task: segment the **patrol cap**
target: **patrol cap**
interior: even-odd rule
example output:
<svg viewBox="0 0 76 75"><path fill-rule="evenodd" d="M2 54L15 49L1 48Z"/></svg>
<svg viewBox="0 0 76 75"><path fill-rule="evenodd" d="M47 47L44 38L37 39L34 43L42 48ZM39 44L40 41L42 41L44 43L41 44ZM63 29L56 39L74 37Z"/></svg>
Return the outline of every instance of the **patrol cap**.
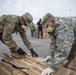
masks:
<svg viewBox="0 0 76 75"><path fill-rule="evenodd" d="M0 23L2 20L2 16L0 16Z"/></svg>
<svg viewBox="0 0 76 75"><path fill-rule="evenodd" d="M30 15L27 11L26 13L21 16L24 18L24 19L27 25L29 26L33 20L33 17L31 15L31 13Z"/></svg>
<svg viewBox="0 0 76 75"><path fill-rule="evenodd" d="M5 19L6 21L7 15L3 15L2 18L3 22Z"/></svg>
<svg viewBox="0 0 76 75"><path fill-rule="evenodd" d="M47 22L51 21L55 21L55 19L52 14L48 13L47 14L46 13L42 19L41 18L41 23L42 25L46 25Z"/></svg>

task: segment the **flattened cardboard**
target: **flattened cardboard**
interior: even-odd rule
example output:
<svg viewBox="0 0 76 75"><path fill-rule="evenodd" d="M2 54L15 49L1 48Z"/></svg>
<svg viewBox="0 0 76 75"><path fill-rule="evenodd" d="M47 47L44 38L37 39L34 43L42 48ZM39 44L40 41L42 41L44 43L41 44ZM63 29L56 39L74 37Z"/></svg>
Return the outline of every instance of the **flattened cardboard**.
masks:
<svg viewBox="0 0 76 75"><path fill-rule="evenodd" d="M3 59L6 61L2 62L1 60L0 64L1 62L1 67L2 73L0 75L4 75L5 74L6 75L7 72L7 75L11 75L9 74L14 75L40 75L43 70L48 66L47 64L42 62L43 61L40 61L44 59L40 57L36 58L38 57L32 57L28 56L17 58L20 56L15 56L18 57L13 60L11 57L13 56L5 54L5 57ZM17 69L13 70L12 71L12 67L13 65L17 66Z"/></svg>
<svg viewBox="0 0 76 75"><path fill-rule="evenodd" d="M54 75L76 75L76 71L73 71L73 70L62 67L61 69L57 71Z"/></svg>
<svg viewBox="0 0 76 75"><path fill-rule="evenodd" d="M1 74L0 75L13 75L11 73L2 67L1 66L0 72L1 70Z"/></svg>
<svg viewBox="0 0 76 75"><path fill-rule="evenodd" d="M72 60L68 66L68 68L76 70L76 60Z"/></svg>

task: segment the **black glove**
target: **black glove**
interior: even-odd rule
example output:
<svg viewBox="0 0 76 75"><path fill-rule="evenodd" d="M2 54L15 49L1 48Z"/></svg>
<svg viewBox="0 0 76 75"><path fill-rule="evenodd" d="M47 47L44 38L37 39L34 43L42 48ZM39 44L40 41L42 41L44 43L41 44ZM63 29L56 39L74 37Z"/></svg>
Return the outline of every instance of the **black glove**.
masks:
<svg viewBox="0 0 76 75"><path fill-rule="evenodd" d="M34 56L38 57L38 55L33 49L33 48L30 49L32 56Z"/></svg>
<svg viewBox="0 0 76 75"><path fill-rule="evenodd" d="M27 55L26 51L25 53L20 47L19 50L16 52L20 55Z"/></svg>

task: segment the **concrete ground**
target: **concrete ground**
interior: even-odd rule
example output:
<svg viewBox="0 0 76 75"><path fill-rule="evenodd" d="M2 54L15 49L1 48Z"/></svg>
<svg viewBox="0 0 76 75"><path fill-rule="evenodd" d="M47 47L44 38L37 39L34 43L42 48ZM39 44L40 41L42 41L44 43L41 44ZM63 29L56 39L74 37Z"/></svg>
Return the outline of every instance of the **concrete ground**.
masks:
<svg viewBox="0 0 76 75"><path fill-rule="evenodd" d="M50 46L50 40L51 42L50 38L42 39L38 39L34 37L31 37L31 35L30 30L27 30L26 33L29 40L30 41L35 52L37 52L38 55L42 57L46 57L48 55ZM22 40L19 34L14 33L12 36L13 36L13 38L19 47L20 46L24 51L29 52L30 52L25 45L24 45ZM10 53L10 51L6 45L4 45L0 40L0 55L2 55L4 53Z"/></svg>

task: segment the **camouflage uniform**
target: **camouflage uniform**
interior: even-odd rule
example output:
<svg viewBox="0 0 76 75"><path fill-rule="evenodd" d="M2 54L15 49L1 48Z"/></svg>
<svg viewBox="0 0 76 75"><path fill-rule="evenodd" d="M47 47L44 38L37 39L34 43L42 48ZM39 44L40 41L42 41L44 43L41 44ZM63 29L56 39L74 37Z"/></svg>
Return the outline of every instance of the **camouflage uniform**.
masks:
<svg viewBox="0 0 76 75"><path fill-rule="evenodd" d="M68 58L70 61L75 58L76 54L76 21L75 19L72 23L72 24L74 28L74 43L73 44L69 55Z"/></svg>
<svg viewBox="0 0 76 75"><path fill-rule="evenodd" d="M73 32L73 27L71 23L66 24L62 22L58 22L58 24L55 24L55 30L53 31L54 32L51 39L51 44L50 44L50 55L52 58L49 59L52 60L52 62L50 66L53 70L55 70L59 68L62 66L63 62L68 58L71 49L73 44L73 41L74 41L74 32ZM48 15L47 14L42 18L42 23L44 25L46 24L46 22L49 22L44 20L49 20L50 21L55 19L52 19L53 18L53 16L52 17L50 17L50 20L48 15L52 15L48 13ZM46 19L46 18L48 18Z"/></svg>
<svg viewBox="0 0 76 75"><path fill-rule="evenodd" d="M13 33L18 31L24 43L27 47L29 49L33 48L31 46L31 44L27 38L26 34L24 30L19 24L18 20L20 17L21 16L17 16L13 17L12 15L3 15L2 17L2 21L0 23L0 39L4 44L8 46L8 47L11 51L13 53L18 52L16 51L20 48L19 47L13 39L12 34ZM25 17L25 14L24 15Z"/></svg>

